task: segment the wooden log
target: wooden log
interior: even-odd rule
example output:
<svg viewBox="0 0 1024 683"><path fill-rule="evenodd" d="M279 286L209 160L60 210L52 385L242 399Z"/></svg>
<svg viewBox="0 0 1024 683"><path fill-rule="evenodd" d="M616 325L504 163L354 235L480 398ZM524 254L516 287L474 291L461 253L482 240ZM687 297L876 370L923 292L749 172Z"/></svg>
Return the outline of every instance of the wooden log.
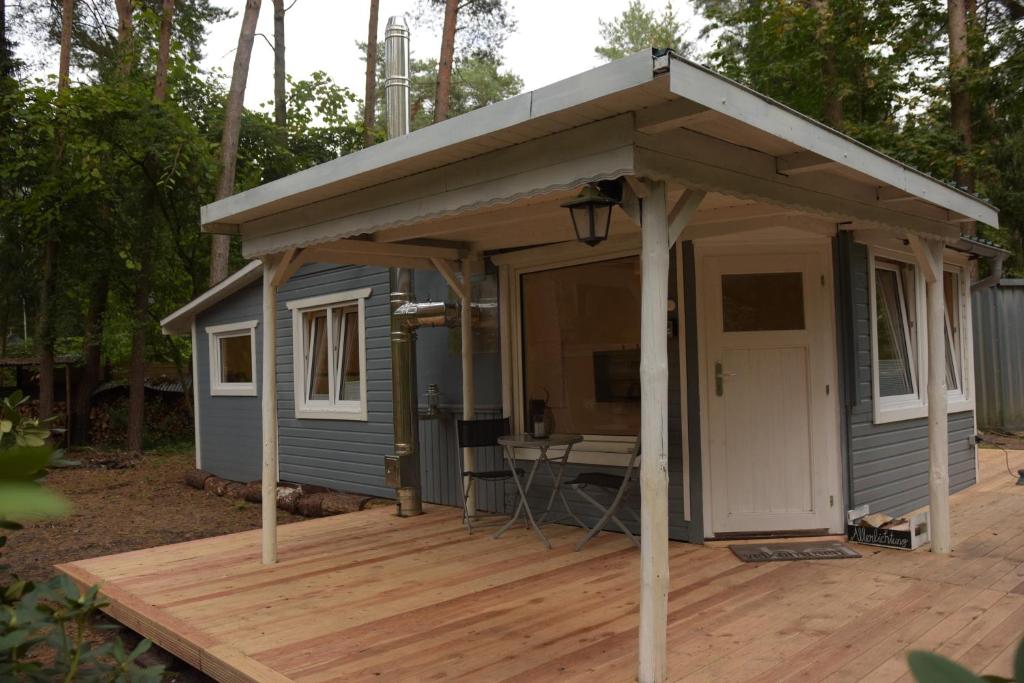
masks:
<svg viewBox="0 0 1024 683"><path fill-rule="evenodd" d="M669 573L668 550L668 354L667 346L669 253L666 186L663 181L650 182L650 195L642 204L641 247L642 290L641 295L641 436L642 452L640 477L641 499L641 579L638 672L639 683L660 683L667 678L666 649Z"/></svg>
<svg viewBox="0 0 1024 683"><path fill-rule="evenodd" d="M262 376L261 387L262 471L262 512L261 557L263 565L277 563L277 509L276 505L278 472L277 401L276 382L277 375L276 356L276 328L277 288L274 284L275 269L273 257L264 258L262 280Z"/></svg>
<svg viewBox="0 0 1024 683"><path fill-rule="evenodd" d="M246 501L253 503L260 503L262 498L262 483L258 481L247 482L244 486L243 497Z"/></svg>
<svg viewBox="0 0 1024 683"><path fill-rule="evenodd" d="M370 498L366 496L340 492L330 492L323 497L322 504L322 514L329 515L344 514L361 510L365 508Z"/></svg>
<svg viewBox="0 0 1024 683"><path fill-rule="evenodd" d="M282 485L277 487L276 492L276 507L292 513L296 512L298 501L302 494L301 490L298 486Z"/></svg>
<svg viewBox="0 0 1024 683"><path fill-rule="evenodd" d="M324 499L328 494L321 492L305 494L299 496L295 504L295 512L305 517L319 517L324 516L323 507L323 503Z"/></svg>
<svg viewBox="0 0 1024 683"><path fill-rule="evenodd" d="M204 488L205 490L218 496L223 496L226 490L228 485L232 483L228 480L215 476L210 476L204 483Z"/></svg>
<svg viewBox="0 0 1024 683"><path fill-rule="evenodd" d="M184 480L187 485L200 490L204 489L206 480L214 476L210 473L200 469L193 469L186 471L184 476Z"/></svg>
<svg viewBox="0 0 1024 683"><path fill-rule="evenodd" d="M234 500L240 500L244 499L246 485L243 482L229 481L223 490L223 496Z"/></svg>

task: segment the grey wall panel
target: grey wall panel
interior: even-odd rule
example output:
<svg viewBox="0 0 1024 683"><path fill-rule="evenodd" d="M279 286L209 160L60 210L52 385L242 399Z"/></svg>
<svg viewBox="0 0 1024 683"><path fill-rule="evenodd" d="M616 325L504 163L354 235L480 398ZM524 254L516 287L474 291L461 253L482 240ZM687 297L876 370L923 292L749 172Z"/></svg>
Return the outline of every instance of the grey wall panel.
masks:
<svg viewBox="0 0 1024 683"><path fill-rule="evenodd" d="M874 423L872 395L872 372L868 253L864 245L852 244L849 253L848 291L851 297L852 343L847 346L854 354L854 377L851 383L851 401L846 404L847 429L849 434L849 467L850 507L869 503L871 511L899 515L928 504L928 478L929 460L926 418L879 424ZM974 431L972 411L949 415L950 491L958 491L975 483L975 451L972 439Z"/></svg>
<svg viewBox="0 0 1024 683"><path fill-rule="evenodd" d="M232 480L249 481L260 478L262 440L260 403L262 391L260 373L262 354L261 283L255 283L222 301L216 306L197 316L196 362L198 397L198 409L201 413L199 438L203 469L216 475ZM256 329L256 377L259 396L210 396L210 350L206 327L251 320L261 321Z"/></svg>
<svg viewBox="0 0 1024 683"><path fill-rule="evenodd" d="M344 491L387 497L393 497L393 490L384 485L384 457L393 452L393 446L389 336L389 277L386 269L361 266L330 266L317 264L304 266L279 290L277 313L277 343L280 474L281 480L317 484ZM287 302L370 286L372 292L365 306L366 362L368 421L295 418L292 335L292 313L287 307Z"/></svg>
<svg viewBox="0 0 1024 683"><path fill-rule="evenodd" d="M1024 431L1024 279L1005 279L998 286L976 292L972 296L975 366L976 402L979 428L1011 432Z"/></svg>

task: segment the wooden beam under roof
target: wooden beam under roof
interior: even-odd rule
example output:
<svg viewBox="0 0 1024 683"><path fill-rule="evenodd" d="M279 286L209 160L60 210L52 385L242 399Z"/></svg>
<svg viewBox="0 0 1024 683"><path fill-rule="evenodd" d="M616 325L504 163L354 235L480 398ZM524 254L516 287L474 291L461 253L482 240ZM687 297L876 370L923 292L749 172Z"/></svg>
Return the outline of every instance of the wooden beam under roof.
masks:
<svg viewBox="0 0 1024 683"><path fill-rule="evenodd" d="M711 110L706 107L686 99L677 99L666 103L636 112L636 127L638 131L648 134L655 134L683 126L688 121Z"/></svg>
<svg viewBox="0 0 1024 683"><path fill-rule="evenodd" d="M802 151L776 158L776 169L778 173L785 175L795 175L824 170L838 166L837 162L809 151Z"/></svg>
<svg viewBox="0 0 1024 683"><path fill-rule="evenodd" d="M637 172L652 177L669 178L686 186L733 195L739 197L789 206L795 209L844 220L860 220L931 233L945 237L958 237L959 229L948 222L949 214L938 207L916 204L897 207L880 206L877 201L874 187L814 174L782 175L777 172L776 157L752 149L740 147L706 135L679 128L656 136L637 135Z"/></svg>

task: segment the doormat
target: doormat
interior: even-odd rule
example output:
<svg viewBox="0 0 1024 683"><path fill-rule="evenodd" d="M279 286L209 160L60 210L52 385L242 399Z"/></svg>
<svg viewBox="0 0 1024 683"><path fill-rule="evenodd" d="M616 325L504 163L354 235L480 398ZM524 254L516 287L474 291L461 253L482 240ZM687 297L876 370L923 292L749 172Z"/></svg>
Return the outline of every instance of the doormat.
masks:
<svg viewBox="0 0 1024 683"><path fill-rule="evenodd" d="M746 562L761 562L784 561L841 559L859 558L861 555L844 543L836 541L825 541L821 542L783 543L767 543L736 544L728 546L740 560Z"/></svg>

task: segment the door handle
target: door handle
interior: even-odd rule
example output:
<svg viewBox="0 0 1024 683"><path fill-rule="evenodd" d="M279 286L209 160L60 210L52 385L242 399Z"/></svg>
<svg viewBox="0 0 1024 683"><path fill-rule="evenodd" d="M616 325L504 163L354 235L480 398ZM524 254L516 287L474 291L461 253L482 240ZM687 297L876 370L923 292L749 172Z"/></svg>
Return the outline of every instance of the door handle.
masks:
<svg viewBox="0 0 1024 683"><path fill-rule="evenodd" d="M720 397L723 396L724 390L724 377L732 377L737 374L734 372L724 372L722 362L718 361L715 365L715 379L716 395Z"/></svg>

